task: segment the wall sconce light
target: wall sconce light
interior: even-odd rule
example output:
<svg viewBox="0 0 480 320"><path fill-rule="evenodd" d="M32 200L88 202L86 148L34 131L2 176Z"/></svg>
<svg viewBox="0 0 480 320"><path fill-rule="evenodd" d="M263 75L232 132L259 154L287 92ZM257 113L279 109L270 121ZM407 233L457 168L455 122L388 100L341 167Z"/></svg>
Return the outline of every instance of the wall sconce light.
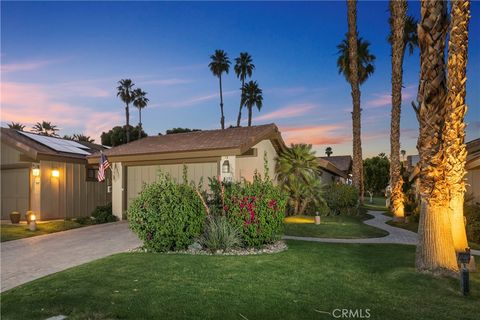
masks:
<svg viewBox="0 0 480 320"><path fill-rule="evenodd" d="M40 174L40 169L38 168L33 168L32 171L32 175L36 177L38 177Z"/></svg>
<svg viewBox="0 0 480 320"><path fill-rule="evenodd" d="M229 160L225 160L223 163L222 168L222 173L230 173L230 167Z"/></svg>
<svg viewBox="0 0 480 320"><path fill-rule="evenodd" d="M60 174L59 171L60 170L54 169L53 171L52 169L51 176L54 177L58 178Z"/></svg>
<svg viewBox="0 0 480 320"><path fill-rule="evenodd" d="M36 218L35 214L31 214L30 216L30 220L29 229L31 231L36 231L37 228L36 223Z"/></svg>

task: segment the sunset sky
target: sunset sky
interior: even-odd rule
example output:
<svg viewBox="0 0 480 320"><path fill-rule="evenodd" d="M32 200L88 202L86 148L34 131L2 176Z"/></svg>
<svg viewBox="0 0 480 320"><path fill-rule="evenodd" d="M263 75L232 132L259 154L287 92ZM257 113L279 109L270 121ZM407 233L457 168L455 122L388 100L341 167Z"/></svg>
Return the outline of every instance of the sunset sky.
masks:
<svg viewBox="0 0 480 320"><path fill-rule="evenodd" d="M137 86L148 92L150 103L143 113L143 126L150 136L174 127L213 129L220 127L218 80L208 70L209 56L217 49L226 50L232 63L242 50L250 53L256 66L252 79L258 81L264 93L264 105L260 113L255 110L253 124L277 123L287 143L312 143L321 156L327 146L332 146L335 155L351 154L351 88L336 68L337 46L347 30L345 1L292 3L214 2L178 3L146 2L11 2L1 1L1 122L3 127L11 121L24 123L29 129L36 121L47 120L59 126L61 135L83 132L99 141L100 134L116 125L123 125L125 120L123 103L116 97L117 80L130 77ZM371 43L371 52L377 57L375 74L362 86L362 142L365 157L389 151L390 99L390 46L386 40L389 32L388 17L388 2L358 2L358 27L360 35ZM473 0L471 11L467 97L469 107L467 135L468 140L480 137L480 2ZM401 144L408 154L415 154L418 125L410 103L416 96L419 68L419 52L416 48L414 55L405 55ZM224 78L224 100L227 126L235 123L239 105L240 84L232 69ZM409 13L419 17L419 2L409 2ZM131 108L131 124L138 123L138 110Z"/></svg>

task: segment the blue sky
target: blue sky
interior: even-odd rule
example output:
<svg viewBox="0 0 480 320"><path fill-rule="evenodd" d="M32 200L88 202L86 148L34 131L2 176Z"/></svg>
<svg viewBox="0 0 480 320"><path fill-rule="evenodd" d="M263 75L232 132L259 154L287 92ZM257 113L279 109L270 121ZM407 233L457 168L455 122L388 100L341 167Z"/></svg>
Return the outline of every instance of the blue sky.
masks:
<svg viewBox="0 0 480 320"><path fill-rule="evenodd" d="M225 50L232 61L242 50L251 53L256 67L252 79L258 81L264 92L264 105L261 112L254 112L254 124L277 123L286 141L312 143L319 154L323 154L326 146L332 146L335 155L351 153L351 106L350 87L336 69L337 46L347 30L345 2L242 2L238 3L216 2L174 3L156 2L1 2L1 39L2 125L14 120L28 125L41 120L51 121L59 126L62 134L84 132L99 141L100 133L125 122L124 108L115 91L117 80L130 78L147 93L151 103L143 113L143 125L148 134L153 135L173 127L211 129L219 127L219 105L218 82L208 70L209 57L216 48ZM371 52L377 56L375 73L362 87L362 132L364 156L371 156L382 152L389 153L390 100L390 47L386 40L389 31L388 18L388 1L358 3L358 28L361 36L371 42ZM469 105L467 139L480 138L480 34L472 30L480 30L480 2L473 1L471 12L467 99ZM418 81L419 49L411 56L406 55L404 65L404 101L402 115L402 148L414 155L418 128L410 103L415 98ZM224 79L224 101L227 124L233 124L237 115L240 96L240 83L232 69ZM409 13L419 17L419 3L413 2L409 4ZM131 122L138 123L138 111L131 109Z"/></svg>

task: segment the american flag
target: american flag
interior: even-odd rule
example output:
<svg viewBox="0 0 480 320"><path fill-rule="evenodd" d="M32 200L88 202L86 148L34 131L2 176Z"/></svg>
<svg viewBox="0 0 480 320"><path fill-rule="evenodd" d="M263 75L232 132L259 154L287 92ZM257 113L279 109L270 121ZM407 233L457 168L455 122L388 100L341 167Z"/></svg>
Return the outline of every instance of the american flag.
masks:
<svg viewBox="0 0 480 320"><path fill-rule="evenodd" d="M106 169L110 167L110 163L109 163L107 158L102 152L99 164L98 177L98 181L100 182L105 180L105 173Z"/></svg>

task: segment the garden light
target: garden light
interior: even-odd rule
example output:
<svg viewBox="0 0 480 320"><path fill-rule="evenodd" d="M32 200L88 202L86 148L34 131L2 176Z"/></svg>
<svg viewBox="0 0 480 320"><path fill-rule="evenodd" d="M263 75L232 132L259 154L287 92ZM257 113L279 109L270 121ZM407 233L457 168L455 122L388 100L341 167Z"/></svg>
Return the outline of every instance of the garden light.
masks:
<svg viewBox="0 0 480 320"><path fill-rule="evenodd" d="M32 231L36 231L36 218L35 214L31 214L33 215L30 215L30 219L29 230Z"/></svg>
<svg viewBox="0 0 480 320"><path fill-rule="evenodd" d="M469 271L467 265L470 261L471 256L470 252L470 248L466 248L464 252L459 252L457 255L457 259L460 264L461 264L460 277L460 282L462 294L466 296L467 295L469 294Z"/></svg>

